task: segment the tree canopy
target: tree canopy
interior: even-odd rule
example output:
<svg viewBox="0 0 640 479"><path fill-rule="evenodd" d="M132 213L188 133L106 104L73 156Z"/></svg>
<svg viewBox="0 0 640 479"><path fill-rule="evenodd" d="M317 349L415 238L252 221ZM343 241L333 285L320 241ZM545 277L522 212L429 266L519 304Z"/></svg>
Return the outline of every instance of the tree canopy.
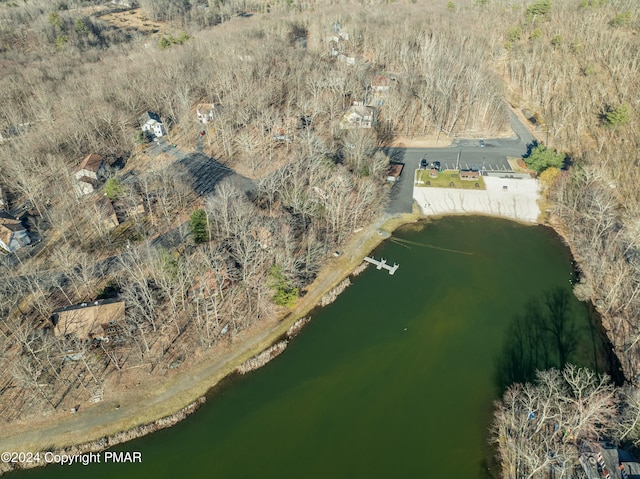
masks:
<svg viewBox="0 0 640 479"><path fill-rule="evenodd" d="M208 240L207 223L207 216L205 211L201 209L195 209L190 216L189 227L192 235L196 243L202 243Z"/></svg>
<svg viewBox="0 0 640 479"><path fill-rule="evenodd" d="M558 152L552 148L548 148L544 145L540 144L533 148L529 154L524 159L526 165L531 169L539 173L540 173L550 167L554 167L559 169L563 167L566 154Z"/></svg>
<svg viewBox="0 0 640 479"><path fill-rule="evenodd" d="M112 201L122 196L123 191L119 181L115 178L109 178L106 182L104 186L104 190L107 197Z"/></svg>
<svg viewBox="0 0 640 479"><path fill-rule="evenodd" d="M550 13L551 7L551 0L539 0L531 5L526 9L526 13L527 17L535 17L544 16Z"/></svg>
<svg viewBox="0 0 640 479"><path fill-rule="evenodd" d="M602 117L603 125L607 128L616 129L629 123L630 119L629 110L628 106L624 104L616 105L608 106Z"/></svg>

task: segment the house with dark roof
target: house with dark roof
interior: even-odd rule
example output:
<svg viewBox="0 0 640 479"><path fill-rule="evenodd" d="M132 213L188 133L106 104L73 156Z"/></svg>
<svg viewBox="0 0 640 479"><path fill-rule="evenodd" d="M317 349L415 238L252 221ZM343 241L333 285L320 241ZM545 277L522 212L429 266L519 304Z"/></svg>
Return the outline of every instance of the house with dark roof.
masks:
<svg viewBox="0 0 640 479"><path fill-rule="evenodd" d="M116 227L120 224L117 216L112 202L106 197L101 197L96 201L94 205L98 219L105 228L110 229Z"/></svg>
<svg viewBox="0 0 640 479"><path fill-rule="evenodd" d="M139 121L141 128L143 132L147 132L153 135L158 138L164 136L166 133L164 126L158 114L148 111L140 116Z"/></svg>
<svg viewBox="0 0 640 479"><path fill-rule="evenodd" d="M26 229L19 220L5 212L0 212L0 247L6 251L12 253L18 250L18 249L31 243L31 240Z"/></svg>

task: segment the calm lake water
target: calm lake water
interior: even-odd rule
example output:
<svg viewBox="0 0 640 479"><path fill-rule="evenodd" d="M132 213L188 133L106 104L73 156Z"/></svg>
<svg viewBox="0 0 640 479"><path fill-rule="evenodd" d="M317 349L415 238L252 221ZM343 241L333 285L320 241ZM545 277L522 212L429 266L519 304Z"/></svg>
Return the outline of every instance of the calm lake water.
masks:
<svg viewBox="0 0 640 479"><path fill-rule="evenodd" d="M394 277L370 267L331 305L313 314L313 319L282 355L255 373L227 381L196 414L176 426L120 446L117 450L142 452L143 464L54 467L17 473L10 477L49 478L239 478L438 478L479 479L488 477L487 441L492 402L499 395L500 371L515 370L507 352L517 315L523 318L535 303L545 315L545 298L553 291L571 292L572 267L568 251L550 230L491 218L456 217L403 228L372 254L401 264ZM564 353L572 362L604 368L593 347L602 347L589 324L588 310L571 296L566 310L579 341L568 345ZM549 362L557 361L558 354L551 349L546 356Z"/></svg>

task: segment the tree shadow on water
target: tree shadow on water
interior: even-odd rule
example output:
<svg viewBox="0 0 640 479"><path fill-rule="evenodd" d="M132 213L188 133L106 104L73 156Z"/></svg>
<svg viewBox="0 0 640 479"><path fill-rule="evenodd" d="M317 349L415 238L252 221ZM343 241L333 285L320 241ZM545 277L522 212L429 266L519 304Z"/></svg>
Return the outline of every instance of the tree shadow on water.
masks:
<svg viewBox="0 0 640 479"><path fill-rule="evenodd" d="M527 303L524 313L515 317L506 332L502 352L496 363L495 381L501 395L510 384L533 381L536 371L554 367L560 369L569 362L599 370L599 356L604 350L602 340L595 327L591 317L586 320L580 316L588 313L574 300L570 289L558 287L543 293L541 297L532 299Z"/></svg>

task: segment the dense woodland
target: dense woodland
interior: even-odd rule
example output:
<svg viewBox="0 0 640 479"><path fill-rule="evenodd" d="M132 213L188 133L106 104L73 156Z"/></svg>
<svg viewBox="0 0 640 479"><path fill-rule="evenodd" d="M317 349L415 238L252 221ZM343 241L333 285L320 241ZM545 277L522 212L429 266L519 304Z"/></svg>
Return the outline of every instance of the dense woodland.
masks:
<svg viewBox="0 0 640 479"><path fill-rule="evenodd" d="M2 257L2 293L0 297L0 421L11 422L40 410L57 411L92 397L98 390L125 382L131 368L144 364L147 372L163 374L227 342L248 327L281 313L318 274L320 260L383 210L386 194L383 172L388 160L377 149L397 136L433 135L487 137L506 129L506 101L525 113L543 142L567 154L568 164L546 190L550 206L549 220L564 232L582 271L575 295L595 303L629 384L619 388L588 371L571 368L542 372L532 384L511 386L497 406L493 434L505 477L580 477L579 454L605 439L629 446L640 437L640 403L637 386L640 345L640 299L638 119L640 8L631 0L570 0L376 3L331 6L318 2L241 2L139 1L145 17L173 33L156 35L128 30L91 13L92 1L0 1L0 134L0 186L7 191L10 204L24 209L31 231L44 241L38 252ZM126 326L119 341L97 344L52 336L49 326L52 312L61 306L117 295L127 302ZM205 194L191 171L168 155L152 156L136 134L138 115L147 110L158 112L169 127L169 140L188 152L195 148L250 179L251 188L243 188L233 175L217 180ZM114 205L144 204L146 214L129 218L115 229L104 226L96 197L75 197L72 173L82 158L93 151L108 158ZM381 73L392 79L393 87L377 113L376 128L341 130L338 126L346 107L369 100L371 79ZM356 60L351 65L334 58L329 38L337 25L350 36L336 48ZM202 137L194 108L200 102L214 103L216 114ZM287 124L296 119L286 141L273 139L274 125ZM195 209L204 212L204 230L188 228ZM69 351L81 352L81 360L69 360ZM548 412L528 419L531 409Z"/></svg>

